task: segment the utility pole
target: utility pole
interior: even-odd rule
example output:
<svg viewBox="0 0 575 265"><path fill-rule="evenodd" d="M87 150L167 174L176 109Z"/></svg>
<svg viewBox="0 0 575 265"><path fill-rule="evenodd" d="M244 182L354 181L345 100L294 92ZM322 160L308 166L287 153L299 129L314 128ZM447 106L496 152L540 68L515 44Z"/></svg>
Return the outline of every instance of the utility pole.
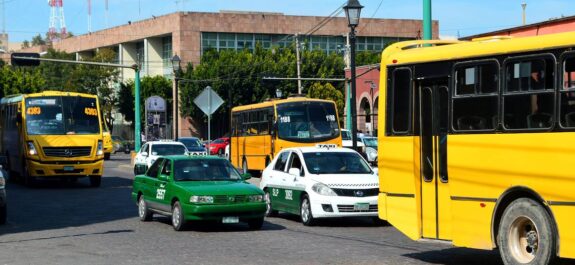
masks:
<svg viewBox="0 0 575 265"><path fill-rule="evenodd" d="M423 32L423 40L431 40L432 38L432 13L431 0L423 0Z"/></svg>
<svg viewBox="0 0 575 265"><path fill-rule="evenodd" d="M522 7L522 25L525 25L526 23L526 7L527 5L524 1L521 5Z"/></svg>
<svg viewBox="0 0 575 265"><path fill-rule="evenodd" d="M301 72L300 67L301 69L300 51L299 34L300 33L297 33L295 34L296 42L296 50L297 68L298 86L298 94L300 94L302 93L301 76Z"/></svg>
<svg viewBox="0 0 575 265"><path fill-rule="evenodd" d="M346 114L346 121L345 121L347 129L351 129L352 125L352 121L351 94L351 84L349 81L348 84L346 88L346 107L347 105ZM350 36L348 32L346 35L346 43L344 57L344 61L346 65L346 69L350 69L351 64L350 49Z"/></svg>

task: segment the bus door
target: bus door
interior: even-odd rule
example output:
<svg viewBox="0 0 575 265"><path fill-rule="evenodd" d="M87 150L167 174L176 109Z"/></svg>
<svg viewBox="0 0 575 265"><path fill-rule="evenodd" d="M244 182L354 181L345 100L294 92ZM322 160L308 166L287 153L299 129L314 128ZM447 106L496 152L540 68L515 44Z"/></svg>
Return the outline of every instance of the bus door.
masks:
<svg viewBox="0 0 575 265"><path fill-rule="evenodd" d="M451 234L450 221L450 208L449 193L447 181L447 142L448 108L448 92L447 79L441 79L427 80L420 82L418 88L419 96L419 128L420 144L421 148L420 153L421 177L420 181L421 185L421 207L422 237L432 239L449 239Z"/></svg>

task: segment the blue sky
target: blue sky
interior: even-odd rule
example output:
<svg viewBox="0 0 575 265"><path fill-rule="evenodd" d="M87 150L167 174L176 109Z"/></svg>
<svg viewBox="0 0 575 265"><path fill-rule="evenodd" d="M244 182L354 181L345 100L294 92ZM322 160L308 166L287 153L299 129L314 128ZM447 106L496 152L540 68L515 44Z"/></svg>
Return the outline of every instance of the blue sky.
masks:
<svg viewBox="0 0 575 265"><path fill-rule="evenodd" d="M109 13L108 26L110 27L138 20L183 10L190 11L213 12L224 10L279 12L289 15L310 15L327 16L347 0L186 0L109 0ZM523 0L433 0L433 19L440 22L440 36L466 36L521 25L521 4ZM5 2L5 23L6 31L10 36L10 41L18 41L29 40L40 32L43 36L48 28L50 10L46 0L0 0ZM422 19L422 0L359 0L365 6L361 17ZM527 4L527 23L533 23L563 16L575 15L575 6L572 0L525 0ZM63 0L67 29L77 35L88 33L87 0ZM105 0L92 0L92 32L106 28L105 9Z"/></svg>

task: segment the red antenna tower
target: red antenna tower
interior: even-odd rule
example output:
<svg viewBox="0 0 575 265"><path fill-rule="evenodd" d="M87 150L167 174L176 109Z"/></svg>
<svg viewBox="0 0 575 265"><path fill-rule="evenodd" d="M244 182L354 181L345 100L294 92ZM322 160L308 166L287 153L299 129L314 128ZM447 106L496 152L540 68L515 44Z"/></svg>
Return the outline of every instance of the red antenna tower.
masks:
<svg viewBox="0 0 575 265"><path fill-rule="evenodd" d="M49 38L52 42L66 37L67 33L64 15L63 4L63 0L48 0L48 3L51 8L51 11L49 27ZM56 23L59 22L60 30L60 36L58 37L56 32Z"/></svg>

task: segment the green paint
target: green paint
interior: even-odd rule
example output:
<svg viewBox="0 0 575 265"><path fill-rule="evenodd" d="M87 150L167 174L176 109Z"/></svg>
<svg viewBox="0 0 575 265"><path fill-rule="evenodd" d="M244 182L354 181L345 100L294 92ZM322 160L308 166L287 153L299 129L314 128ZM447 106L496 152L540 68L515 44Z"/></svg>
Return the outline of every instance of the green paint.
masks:
<svg viewBox="0 0 575 265"><path fill-rule="evenodd" d="M432 38L432 7L431 0L423 0L423 39L426 40L431 40Z"/></svg>

